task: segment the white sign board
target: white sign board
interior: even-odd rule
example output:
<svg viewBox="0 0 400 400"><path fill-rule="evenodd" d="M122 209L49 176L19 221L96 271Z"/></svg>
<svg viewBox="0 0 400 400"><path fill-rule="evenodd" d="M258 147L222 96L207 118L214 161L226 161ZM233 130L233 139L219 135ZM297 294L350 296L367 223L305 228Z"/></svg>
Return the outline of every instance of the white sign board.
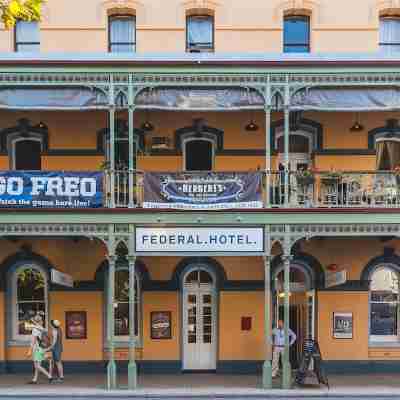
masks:
<svg viewBox="0 0 400 400"><path fill-rule="evenodd" d="M333 272L326 272L325 275L325 287L327 288L339 285L346 283L347 279L347 272L348 271L344 270L343 271Z"/></svg>
<svg viewBox="0 0 400 400"><path fill-rule="evenodd" d="M236 227L228 228L213 227L171 228L145 228L138 227L136 230L136 252L139 253L242 253L253 253L262 254L264 251L264 232L263 228L240 228Z"/></svg>
<svg viewBox="0 0 400 400"><path fill-rule="evenodd" d="M72 276L69 275L59 271L55 269L51 269L51 282L60 285L68 287L72 287L74 286L74 282Z"/></svg>

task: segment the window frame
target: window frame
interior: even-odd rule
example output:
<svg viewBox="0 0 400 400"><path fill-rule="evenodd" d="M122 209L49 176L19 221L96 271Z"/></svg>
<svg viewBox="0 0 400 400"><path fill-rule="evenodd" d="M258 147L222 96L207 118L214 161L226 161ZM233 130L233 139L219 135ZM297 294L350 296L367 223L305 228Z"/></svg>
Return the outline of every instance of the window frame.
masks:
<svg viewBox="0 0 400 400"><path fill-rule="evenodd" d="M393 20L397 21L399 25L399 30L400 28L400 16L383 15L379 17L379 40L378 47L379 45L379 50L385 53L391 53L393 46L395 46L399 47L399 53L400 51L400 42L382 42L381 39L381 25L382 21L387 20Z"/></svg>
<svg viewBox="0 0 400 400"><path fill-rule="evenodd" d="M379 346L384 347L391 344L400 346L400 320L399 316L400 312L400 289L397 298L397 328L396 326L397 334L395 335L371 335L372 309L371 305L378 303L395 303L393 302L372 302L372 292L371 288L373 275L380 270L386 269L397 275L398 279L400 279L400 272L394 265L390 264L380 264L375 267L371 272L369 276L370 283L369 287L368 300L368 322L369 320L368 329L368 336L369 344L373 346Z"/></svg>
<svg viewBox="0 0 400 400"><path fill-rule="evenodd" d="M16 150L16 145L18 142L25 141L32 141L39 142L41 146L41 152L43 152L43 140L41 137L32 135L25 137L20 134L17 135L19 136L16 136L10 140L11 151L10 158L11 170L16 170L17 159Z"/></svg>
<svg viewBox="0 0 400 400"><path fill-rule="evenodd" d="M186 15L186 38L185 42L186 52L214 52L215 50L215 18L213 15L205 14L192 14L194 15L188 14L190 15ZM209 47L203 47L196 44L189 45L189 24L191 18L206 19L211 19L211 28L212 40Z"/></svg>
<svg viewBox="0 0 400 400"><path fill-rule="evenodd" d="M142 346L143 340L143 297L142 282L142 278L139 272L136 264L135 272L135 276L138 290L139 294L137 295L138 303L138 308L137 306L138 314L138 334L135 338L135 342L137 347ZM118 346L123 347L129 345L129 335L116 335L114 330L114 343ZM122 265L116 265L115 273L123 270L128 271L128 277L129 275L129 266L122 263ZM110 342L110 338L109 333L106 328L107 324L104 329L107 346L108 347ZM105 304L106 314L105 322L108 323L110 317L108 313L107 302L106 300ZM109 275L107 272L106 289L107 297L108 299L108 283ZM115 318L116 316L114 307L114 328L115 326ZM116 302L114 298L114 305Z"/></svg>
<svg viewBox="0 0 400 400"><path fill-rule="evenodd" d="M40 44L41 46L40 38L38 42L28 42L22 41L24 42L19 42L17 39L17 27L18 23L23 23L27 21L17 20L14 26L14 52L27 52L29 51L24 51L18 50L18 46L25 45L35 45L39 46L39 50L40 52ZM40 37L40 27L39 22L35 21L30 21L30 23L34 23L36 24ZM30 51L33 52L37 52L39 51Z"/></svg>
<svg viewBox="0 0 400 400"><path fill-rule="evenodd" d="M12 273L10 281L11 283L11 339L12 342L18 342L29 343L31 339L31 335L20 335L18 332L18 290L17 286L18 280L18 275L22 270L29 269L34 269L43 275L45 283L44 293L45 311L46 318L45 319L45 324L44 328L48 331L49 321L49 290L48 273L41 266L36 263L29 261L18 266Z"/></svg>
<svg viewBox="0 0 400 400"><path fill-rule="evenodd" d="M311 20L310 16L306 15L298 14L294 14L292 15L288 15L284 16L283 21L283 47L282 49L284 54L297 53L310 53L311 51ZM306 43L299 43L301 42L286 44L285 41L285 26L286 21L291 20L297 20L295 19L299 19L307 21L307 34L308 42ZM295 52L291 52L285 51L286 46L287 47L294 47L292 48L301 47L306 47L308 51Z"/></svg>
<svg viewBox="0 0 400 400"><path fill-rule="evenodd" d="M128 45L132 46L132 51L129 51L129 53L136 53L137 43L137 32L136 15L132 14L112 14L108 16L108 52L111 53L119 53L117 52L113 52L112 50L112 46L117 45ZM134 24L134 41L132 42L111 42L111 30L112 20L115 19L131 19L133 24Z"/></svg>
<svg viewBox="0 0 400 400"><path fill-rule="evenodd" d="M205 141L211 143L211 153L212 151L211 157L212 161L211 170L203 172L209 172L214 171L215 167L216 144L216 140L214 138L201 136L197 137L192 135L182 139L183 159L183 171L188 172L201 172L203 171L188 170L187 169L187 151L186 147L188 143L195 141Z"/></svg>

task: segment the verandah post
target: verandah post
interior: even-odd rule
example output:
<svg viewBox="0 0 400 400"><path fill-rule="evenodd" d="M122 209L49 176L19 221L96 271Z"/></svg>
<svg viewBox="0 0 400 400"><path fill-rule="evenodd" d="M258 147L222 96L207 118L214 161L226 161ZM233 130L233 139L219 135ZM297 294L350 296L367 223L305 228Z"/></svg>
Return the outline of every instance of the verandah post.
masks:
<svg viewBox="0 0 400 400"><path fill-rule="evenodd" d="M265 92L265 104L264 108L265 114L265 188L266 192L265 195L265 207L269 207L272 206L271 201L271 165L271 110L271 98L270 77L268 74L267 80L267 84Z"/></svg>
<svg viewBox="0 0 400 400"><path fill-rule="evenodd" d="M284 96L284 171L284 203L287 208L289 204L289 198L290 164L289 153L290 149L289 145L290 127L290 97L289 82L289 78L287 75Z"/></svg>
<svg viewBox="0 0 400 400"><path fill-rule="evenodd" d="M263 388L268 389L272 389L272 352L267 350L271 345L272 341L271 332L272 334L271 317L271 290L270 267L270 262L271 258L268 251L264 257L264 263L265 295L264 299L265 319L265 338L266 358L263 367ZM266 245L266 249L270 249L270 241L269 236L265 238Z"/></svg>
<svg viewBox="0 0 400 400"><path fill-rule="evenodd" d="M132 74L130 74L128 84L128 148L129 157L128 174L128 208L132 208L135 207L134 192L134 175L135 173L133 160L134 162L134 112L135 108L134 103L134 95Z"/></svg>
<svg viewBox="0 0 400 400"><path fill-rule="evenodd" d="M115 167L115 96L114 87L113 76L111 73L110 77L109 110L109 139L110 175L110 207L115 209L115 172L116 174Z"/></svg>

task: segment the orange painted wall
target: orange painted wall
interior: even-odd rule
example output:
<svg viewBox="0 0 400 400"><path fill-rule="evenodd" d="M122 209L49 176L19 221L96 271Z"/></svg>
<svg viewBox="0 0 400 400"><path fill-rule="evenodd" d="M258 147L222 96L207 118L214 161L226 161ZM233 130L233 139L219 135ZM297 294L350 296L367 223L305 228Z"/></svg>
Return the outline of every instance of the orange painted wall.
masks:
<svg viewBox="0 0 400 400"><path fill-rule="evenodd" d="M42 170L59 170L82 171L101 171L101 165L104 161L104 156L42 156Z"/></svg>
<svg viewBox="0 0 400 400"><path fill-rule="evenodd" d="M0 170L8 170L9 168L9 161L8 156L0 156Z"/></svg>
<svg viewBox="0 0 400 400"><path fill-rule="evenodd" d="M6 355L5 352L6 348L5 337L6 339L5 333L6 329L5 316L5 296L4 292L0 292L0 361L5 359Z"/></svg>
<svg viewBox="0 0 400 400"><path fill-rule="evenodd" d="M220 299L219 314L220 318L219 325L219 360L261 360L265 359L264 320L264 292L220 292ZM241 317L252 317L252 330L248 331L241 331Z"/></svg>
<svg viewBox="0 0 400 400"><path fill-rule="evenodd" d="M178 292L143 292L143 359L150 360L176 360L180 359L181 322L180 320L179 297ZM151 340L150 323L150 316L152 311L171 311L172 315L172 340Z"/></svg>
<svg viewBox="0 0 400 400"><path fill-rule="evenodd" d="M323 358L326 360L364 360L368 359L368 292L318 292L318 338ZM333 316L333 312L353 312L353 339L334 339L332 336Z"/></svg>

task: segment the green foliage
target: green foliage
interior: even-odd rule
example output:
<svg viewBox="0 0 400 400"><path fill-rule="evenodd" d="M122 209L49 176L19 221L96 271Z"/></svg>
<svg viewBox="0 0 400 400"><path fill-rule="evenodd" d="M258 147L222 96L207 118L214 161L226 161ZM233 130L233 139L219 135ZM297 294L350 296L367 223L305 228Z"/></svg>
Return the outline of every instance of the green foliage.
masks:
<svg viewBox="0 0 400 400"><path fill-rule="evenodd" d="M0 8L1 18L6 28L10 28L14 26L17 20L32 21L39 21L41 17L41 6L45 0L0 0Z"/></svg>

